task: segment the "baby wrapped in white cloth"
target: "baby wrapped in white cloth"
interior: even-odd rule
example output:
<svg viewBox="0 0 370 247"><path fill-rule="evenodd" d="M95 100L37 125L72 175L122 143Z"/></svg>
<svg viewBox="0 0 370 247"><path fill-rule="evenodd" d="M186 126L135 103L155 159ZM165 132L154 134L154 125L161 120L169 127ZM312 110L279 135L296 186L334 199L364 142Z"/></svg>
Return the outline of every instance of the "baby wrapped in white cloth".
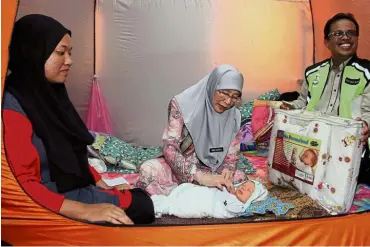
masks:
<svg viewBox="0 0 370 247"><path fill-rule="evenodd" d="M235 186L235 194L229 193L225 187L222 191L217 188L211 188L190 183L184 183L175 188L168 196L164 195L152 195L156 217L160 217L163 215L172 215L183 218L203 218L207 217L220 218L230 218L237 217L247 209L252 203L265 200L267 198L268 192L264 185L257 181L253 180L249 180Z"/></svg>

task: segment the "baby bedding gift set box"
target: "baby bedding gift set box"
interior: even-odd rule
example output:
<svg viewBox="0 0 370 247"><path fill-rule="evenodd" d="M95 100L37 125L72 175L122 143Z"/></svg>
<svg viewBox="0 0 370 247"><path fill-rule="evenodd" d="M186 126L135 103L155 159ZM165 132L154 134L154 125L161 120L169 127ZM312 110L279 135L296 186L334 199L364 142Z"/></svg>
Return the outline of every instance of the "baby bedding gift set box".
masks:
<svg viewBox="0 0 370 247"><path fill-rule="evenodd" d="M275 184L288 187L292 187L309 196L320 203L330 214L338 214L348 212L351 206L355 192L363 148L360 142L363 123L355 120L326 115L318 112L311 112L300 110L284 111L286 110L275 109L275 118L271 136L268 160L269 172L269 180Z"/></svg>

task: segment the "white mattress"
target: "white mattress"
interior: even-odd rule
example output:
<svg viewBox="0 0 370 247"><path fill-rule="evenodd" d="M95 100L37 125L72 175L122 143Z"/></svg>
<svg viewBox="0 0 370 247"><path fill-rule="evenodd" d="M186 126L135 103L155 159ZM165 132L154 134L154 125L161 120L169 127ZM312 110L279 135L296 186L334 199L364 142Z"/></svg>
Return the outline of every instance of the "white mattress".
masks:
<svg viewBox="0 0 370 247"><path fill-rule="evenodd" d="M354 120L325 115L317 112L309 112L300 110L286 111L277 109L272 132L268 159L269 169L269 179L272 183L283 186L292 187L309 196L313 199L317 201L332 214L345 213L350 209L353 199L355 191L363 147L360 143L361 131L363 127L362 122Z"/></svg>

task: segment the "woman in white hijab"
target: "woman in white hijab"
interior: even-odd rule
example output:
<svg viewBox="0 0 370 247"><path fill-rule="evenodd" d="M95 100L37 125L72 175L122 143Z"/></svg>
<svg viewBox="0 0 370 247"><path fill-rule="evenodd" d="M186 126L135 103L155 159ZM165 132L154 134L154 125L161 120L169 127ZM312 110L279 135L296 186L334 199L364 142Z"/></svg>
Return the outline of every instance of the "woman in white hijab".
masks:
<svg viewBox="0 0 370 247"><path fill-rule="evenodd" d="M163 133L163 157L144 162L141 166L137 186L142 188L151 194L163 194L167 195L180 183L195 183L210 187L217 187L221 190L224 185L230 192L233 192L232 182L237 163L239 158L240 144L238 133L240 126L241 116L239 111L234 105L240 101L243 84L243 75L233 67L228 65L223 65L217 67L210 73L194 85L173 98L169 106L169 115L168 126Z"/></svg>

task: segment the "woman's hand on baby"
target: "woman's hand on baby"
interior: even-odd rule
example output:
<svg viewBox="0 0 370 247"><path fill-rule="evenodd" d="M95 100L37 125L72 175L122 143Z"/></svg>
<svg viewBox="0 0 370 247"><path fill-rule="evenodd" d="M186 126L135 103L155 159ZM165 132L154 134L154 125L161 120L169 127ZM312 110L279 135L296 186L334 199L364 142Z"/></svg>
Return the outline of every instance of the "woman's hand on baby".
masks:
<svg viewBox="0 0 370 247"><path fill-rule="evenodd" d="M85 212L85 219L92 222L98 222L100 221L109 222L113 224L133 224L132 220L127 216L123 209L120 208L112 204L104 203L100 203L102 204L88 204L84 207L86 207Z"/></svg>
<svg viewBox="0 0 370 247"><path fill-rule="evenodd" d="M230 193L234 194L235 192L233 184L234 172L229 170L230 169L223 169L221 174L224 178L226 180L225 184L226 182L225 186Z"/></svg>
<svg viewBox="0 0 370 247"><path fill-rule="evenodd" d="M232 183L228 180L226 180L222 175L204 174L200 182L200 184L208 187L216 187L221 190L223 190L223 187L227 187L226 188L230 193L234 193L234 187Z"/></svg>

